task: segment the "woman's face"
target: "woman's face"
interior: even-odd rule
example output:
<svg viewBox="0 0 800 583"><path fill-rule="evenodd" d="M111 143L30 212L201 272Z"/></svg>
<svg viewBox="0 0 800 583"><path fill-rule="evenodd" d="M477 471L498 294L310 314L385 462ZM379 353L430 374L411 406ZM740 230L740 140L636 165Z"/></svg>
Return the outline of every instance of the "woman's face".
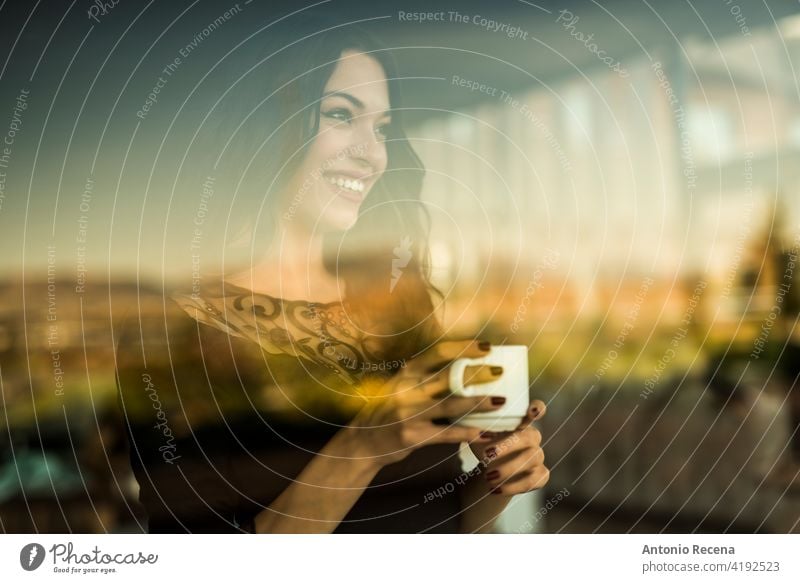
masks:
<svg viewBox="0 0 800 583"><path fill-rule="evenodd" d="M373 57L354 51L344 51L324 89L320 105L319 132L310 145L305 158L289 189L284 216L285 220L300 219L316 230L327 231L343 231L353 226L357 219L360 206L387 166L387 154L384 140L391 120L388 86L382 66Z"/></svg>

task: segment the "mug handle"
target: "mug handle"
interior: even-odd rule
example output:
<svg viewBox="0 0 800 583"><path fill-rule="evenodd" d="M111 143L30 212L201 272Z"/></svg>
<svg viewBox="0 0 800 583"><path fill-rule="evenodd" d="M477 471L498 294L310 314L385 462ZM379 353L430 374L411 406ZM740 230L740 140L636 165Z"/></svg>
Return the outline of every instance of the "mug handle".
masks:
<svg viewBox="0 0 800 583"><path fill-rule="evenodd" d="M475 359L463 357L456 360L450 365L449 374L449 384L451 393L458 396L472 396L467 392L469 388L464 385L464 374L466 367L474 363L478 363L481 359Z"/></svg>

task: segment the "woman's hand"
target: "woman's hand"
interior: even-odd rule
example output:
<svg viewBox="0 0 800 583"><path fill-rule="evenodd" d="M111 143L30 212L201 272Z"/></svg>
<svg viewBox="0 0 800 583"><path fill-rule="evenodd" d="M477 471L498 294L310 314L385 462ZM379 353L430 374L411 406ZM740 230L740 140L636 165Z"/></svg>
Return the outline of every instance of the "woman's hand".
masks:
<svg viewBox="0 0 800 583"><path fill-rule="evenodd" d="M353 443L353 448L364 456L373 458L377 465L383 466L403 460L415 449L432 444L482 441L487 444L492 439L479 429L448 424L436 424L436 420L455 420L469 413L497 410L503 406L505 399L489 396L464 397L452 395L449 390L449 366L455 359L465 357L472 358L484 356L488 350L488 344L475 341L451 341L439 343L418 357L410 360L398 373L377 387L364 386L368 402L347 428ZM465 374L466 384L489 382L497 379L502 372L502 368L481 365L468 367Z"/></svg>
<svg viewBox="0 0 800 583"><path fill-rule="evenodd" d="M542 418L546 410L545 404L539 400L533 400L525 417L514 431L492 434L492 441L478 444L470 444L473 452L486 466L484 470L484 477L491 493L506 496L510 496L542 488L549 481L549 470L544 464L545 457L541 445L541 433L532 426L533 422Z"/></svg>

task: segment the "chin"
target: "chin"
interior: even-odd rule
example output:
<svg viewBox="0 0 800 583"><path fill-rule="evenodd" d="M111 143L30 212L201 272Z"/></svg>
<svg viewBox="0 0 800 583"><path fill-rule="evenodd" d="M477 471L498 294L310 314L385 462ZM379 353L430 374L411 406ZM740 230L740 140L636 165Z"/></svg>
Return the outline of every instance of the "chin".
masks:
<svg viewBox="0 0 800 583"><path fill-rule="evenodd" d="M320 223L327 231L346 231L352 228L358 220L361 204L345 200L338 200L334 199L324 208L322 217L320 217Z"/></svg>
<svg viewBox="0 0 800 583"><path fill-rule="evenodd" d="M324 222L328 231L347 231L354 227L358 219L358 212L350 212L348 213L337 213L333 216L327 216Z"/></svg>

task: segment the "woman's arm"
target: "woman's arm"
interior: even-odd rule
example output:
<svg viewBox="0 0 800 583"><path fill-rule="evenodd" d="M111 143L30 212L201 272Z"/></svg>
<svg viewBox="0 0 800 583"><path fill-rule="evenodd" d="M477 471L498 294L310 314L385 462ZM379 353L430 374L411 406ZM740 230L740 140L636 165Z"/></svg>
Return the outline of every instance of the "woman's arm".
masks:
<svg viewBox="0 0 800 583"><path fill-rule="evenodd" d="M293 482L254 521L254 532L276 532L328 533L335 529L383 466L401 461L412 451L420 447L437 443L481 442L490 444L491 438L483 435L479 429L452 425L444 429L432 421L441 418L459 418L469 412L497 410L503 404L493 403L487 396L438 398L434 395L446 394L449 378L447 368L431 373L431 367L465 353L472 357L485 352L475 341L443 343L414 359L396 375L376 388L365 388L364 393L373 396L350 424L338 432L308 464ZM487 382L495 377L488 366L477 366L471 376L471 382Z"/></svg>
<svg viewBox="0 0 800 583"><path fill-rule="evenodd" d="M354 428L346 427L339 431L307 465L292 483L264 510L254 518L255 533L330 533L336 528L361 495L380 469L380 465L364 451L362 453Z"/></svg>

